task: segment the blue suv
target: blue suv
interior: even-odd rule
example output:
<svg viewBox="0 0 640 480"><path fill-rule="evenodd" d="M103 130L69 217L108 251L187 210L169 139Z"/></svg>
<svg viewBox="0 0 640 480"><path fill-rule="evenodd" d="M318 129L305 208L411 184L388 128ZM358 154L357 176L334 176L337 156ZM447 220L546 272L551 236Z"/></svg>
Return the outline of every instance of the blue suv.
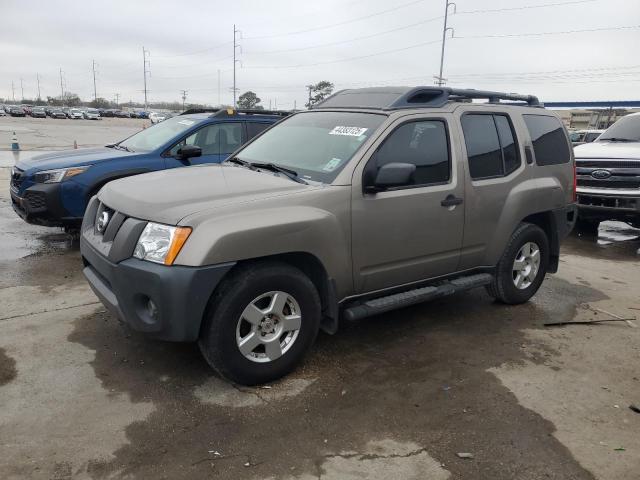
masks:
<svg viewBox="0 0 640 480"><path fill-rule="evenodd" d="M10 182L10 190L13 208L19 216L29 223L48 226L61 226L69 230L79 227L89 199L111 180L153 171L206 163L219 163L226 159L232 152L289 113L254 110L221 109L217 110L191 110L141 131L118 143L98 148L64 151L40 155L27 160L19 161L12 171Z"/></svg>

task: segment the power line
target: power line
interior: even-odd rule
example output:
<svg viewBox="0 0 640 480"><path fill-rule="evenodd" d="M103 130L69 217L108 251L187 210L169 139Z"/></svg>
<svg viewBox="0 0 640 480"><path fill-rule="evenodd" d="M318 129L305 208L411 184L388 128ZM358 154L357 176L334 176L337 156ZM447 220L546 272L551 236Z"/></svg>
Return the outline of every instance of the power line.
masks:
<svg viewBox="0 0 640 480"><path fill-rule="evenodd" d="M278 66L248 66L243 68L252 69L274 69L297 68L323 65L339 63L363 59L407 50L433 44L440 43L440 40L435 40L433 41L423 42L405 47L359 56L340 59L338 60L311 63L307 64L303 64Z"/></svg>
<svg viewBox="0 0 640 480"><path fill-rule="evenodd" d="M443 16L437 16L418 22L413 23L408 25L404 25L396 28L376 33L358 37L350 39L315 45L306 47L276 50L266 51L250 51L245 53L250 54L265 54L282 53L307 50L332 46L368 39L387 34L426 24L443 18Z"/></svg>
<svg viewBox="0 0 640 480"><path fill-rule="evenodd" d="M271 38L293 35L297 35L305 33L314 32L336 27L352 23L371 18L393 12L422 2L425 0L414 0L414 1L395 6L395 7L384 10L359 17L335 23L302 30L273 34L261 35L250 37L243 37L243 39L248 40Z"/></svg>
<svg viewBox="0 0 640 480"><path fill-rule="evenodd" d="M233 43L232 41L228 41L206 49L177 54L170 55L154 56L154 58L174 58L179 57L196 55L212 51L229 45Z"/></svg>
<svg viewBox="0 0 640 480"><path fill-rule="evenodd" d="M483 9L462 11L456 12L458 15L465 14L474 14L495 13L513 11L536 9L542 8L562 6L580 4L594 2L598 0L573 0L562 2L552 3L536 5L528 5L515 7L511 7L492 9Z"/></svg>
<svg viewBox="0 0 640 480"><path fill-rule="evenodd" d="M553 35L558 35L580 33L590 32L609 31L635 29L640 28L640 25L634 25L630 26L607 27L587 29L571 30L564 31L542 32L528 33L506 34L475 35L459 36L454 36L455 39L469 39L492 38L502 38L527 37Z"/></svg>

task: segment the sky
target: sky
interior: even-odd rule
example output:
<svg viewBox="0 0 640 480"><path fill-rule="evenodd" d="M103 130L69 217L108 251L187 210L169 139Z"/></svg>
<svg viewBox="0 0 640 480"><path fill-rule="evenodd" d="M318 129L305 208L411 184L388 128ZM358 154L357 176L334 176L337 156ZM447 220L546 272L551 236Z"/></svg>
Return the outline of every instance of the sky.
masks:
<svg viewBox="0 0 640 480"><path fill-rule="evenodd" d="M302 108L307 96L306 85L328 79L339 89L381 85L432 85L439 70L445 0L325 0L321 2L274 0L184 0L180 1L148 0L0 0L0 98L13 99L12 81L17 101L22 97L21 80L25 98L37 98L37 80L39 76L41 97L61 95L61 77L66 92L73 92L89 102L94 94L92 61L96 63L97 96L113 100L118 93L120 102L144 101L143 46L148 52L148 101L178 101L186 89L187 101L212 105L233 103L233 31L236 24L237 45L236 82L238 92L255 91L266 108ZM640 57L637 53L640 36L640 0L459 0L449 10L443 77L449 86L496 90L536 95L544 101L640 100Z"/></svg>

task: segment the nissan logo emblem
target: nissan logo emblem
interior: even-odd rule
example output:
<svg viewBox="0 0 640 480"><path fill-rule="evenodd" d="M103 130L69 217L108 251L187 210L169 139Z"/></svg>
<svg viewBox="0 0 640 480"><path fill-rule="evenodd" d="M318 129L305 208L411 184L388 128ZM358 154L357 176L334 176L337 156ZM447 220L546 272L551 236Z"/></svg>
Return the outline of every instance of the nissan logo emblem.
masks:
<svg viewBox="0 0 640 480"><path fill-rule="evenodd" d="M96 228L99 233L103 233L109 221L109 214L107 211L103 211L99 216L96 223Z"/></svg>
<svg viewBox="0 0 640 480"><path fill-rule="evenodd" d="M591 172L591 176L596 179L602 180L611 177L611 171L602 169L598 169Z"/></svg>

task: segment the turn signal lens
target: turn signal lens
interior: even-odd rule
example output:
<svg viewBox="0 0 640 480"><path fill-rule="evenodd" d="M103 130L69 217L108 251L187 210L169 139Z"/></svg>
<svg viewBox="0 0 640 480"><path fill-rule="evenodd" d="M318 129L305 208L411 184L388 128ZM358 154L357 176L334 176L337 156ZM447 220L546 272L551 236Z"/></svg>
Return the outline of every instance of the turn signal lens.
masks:
<svg viewBox="0 0 640 480"><path fill-rule="evenodd" d="M178 227L175 231L164 262L165 265L172 265L183 246L186 241L191 233L192 229L188 227Z"/></svg>

